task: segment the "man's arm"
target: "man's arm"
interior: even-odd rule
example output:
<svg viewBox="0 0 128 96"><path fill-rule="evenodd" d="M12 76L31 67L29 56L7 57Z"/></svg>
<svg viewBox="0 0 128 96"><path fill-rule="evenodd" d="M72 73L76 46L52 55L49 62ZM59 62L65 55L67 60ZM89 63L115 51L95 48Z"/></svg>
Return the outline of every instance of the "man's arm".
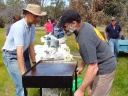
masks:
<svg viewBox="0 0 128 96"><path fill-rule="evenodd" d="M119 38L117 39L121 39L122 31L120 31L119 34Z"/></svg>
<svg viewBox="0 0 128 96"><path fill-rule="evenodd" d="M120 26L119 31L119 39L121 39L122 31L122 29L120 25L119 28Z"/></svg>
<svg viewBox="0 0 128 96"><path fill-rule="evenodd" d="M105 30L104 34L106 42L108 42L108 34Z"/></svg>
<svg viewBox="0 0 128 96"><path fill-rule="evenodd" d="M98 66L97 63L93 63L89 65L86 72L84 76L84 79L81 85L77 90L74 95L75 96L84 96L84 92L85 90L91 83L94 79L95 75L96 76L98 70Z"/></svg>
<svg viewBox="0 0 128 96"><path fill-rule="evenodd" d="M122 29L120 25L119 28L120 26L119 31L119 39L121 39L121 37L123 33L122 34Z"/></svg>
<svg viewBox="0 0 128 96"><path fill-rule="evenodd" d="M18 46L16 47L17 53L17 58L18 62L21 72L22 76L25 72L24 63L23 50L23 46Z"/></svg>
<svg viewBox="0 0 128 96"><path fill-rule="evenodd" d="M32 62L36 62L34 50L34 43L31 42L29 46L29 51Z"/></svg>

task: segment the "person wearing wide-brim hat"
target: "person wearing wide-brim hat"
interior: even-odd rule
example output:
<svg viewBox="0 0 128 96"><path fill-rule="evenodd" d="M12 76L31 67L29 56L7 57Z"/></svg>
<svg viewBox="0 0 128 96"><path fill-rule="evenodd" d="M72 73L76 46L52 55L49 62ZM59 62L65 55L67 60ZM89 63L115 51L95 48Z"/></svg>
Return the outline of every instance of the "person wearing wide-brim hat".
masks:
<svg viewBox="0 0 128 96"><path fill-rule="evenodd" d="M46 12L41 11L41 7L38 5L32 4L28 4L26 8L23 9L24 17L24 18L18 21L12 25L9 33L4 45L2 49L2 53L4 64L5 64L10 76L11 76L12 80L13 80L16 87L16 96L24 96L24 92L22 84L22 76L25 72L26 67L24 63L24 59L25 59L23 56L24 51L28 48L31 59L34 64L36 63L34 52L34 48L33 44L35 35L35 27L34 23L38 20L38 16L42 16L46 15Z"/></svg>

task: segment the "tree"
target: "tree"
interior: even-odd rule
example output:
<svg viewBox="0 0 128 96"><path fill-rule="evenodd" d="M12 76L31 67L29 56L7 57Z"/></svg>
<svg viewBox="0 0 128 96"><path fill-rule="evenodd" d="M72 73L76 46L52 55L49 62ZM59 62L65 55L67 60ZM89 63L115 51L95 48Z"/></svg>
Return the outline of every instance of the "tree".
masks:
<svg viewBox="0 0 128 96"><path fill-rule="evenodd" d="M0 4L0 11L5 10L6 6L4 3L4 2L1 1Z"/></svg>
<svg viewBox="0 0 128 96"><path fill-rule="evenodd" d="M117 17L121 15L120 12L121 14L122 6L121 2L119 2L111 0L112 1L107 2L105 5L104 12L109 15L112 16L117 16Z"/></svg>
<svg viewBox="0 0 128 96"><path fill-rule="evenodd" d="M12 22L13 21L12 18L14 14L17 14L22 15L22 9L23 7L20 1L21 0L6 0L6 9L4 11L4 13L3 13L7 20L7 22Z"/></svg>
<svg viewBox="0 0 128 96"><path fill-rule="evenodd" d="M4 28L5 26L6 21L4 17L5 16L0 15L0 28Z"/></svg>
<svg viewBox="0 0 128 96"><path fill-rule="evenodd" d="M52 16L51 17L55 18L59 18L64 10L66 9L66 5L64 1L62 0L54 0L52 1L50 7L51 5L51 10L50 8L51 12L48 12L51 14L48 14Z"/></svg>
<svg viewBox="0 0 128 96"><path fill-rule="evenodd" d="M77 10L80 14L82 18L82 20L90 23L95 26L96 26L96 22L98 22L96 20L98 13L99 12L103 10L103 8L105 0L104 1L103 3L103 0L71 0L70 4L69 9Z"/></svg>
<svg viewBox="0 0 128 96"><path fill-rule="evenodd" d="M44 6L43 8L44 8L44 11L46 11L47 12L47 15L43 17L40 17L43 18L41 19L42 21L46 21L46 19L47 17L50 17L55 19L59 19L63 12L66 8L65 0L51 0L48 6L48 4L46 4L46 2L47 0L46 1L45 0L43 0L43 3L42 4ZM43 23L41 25L43 25ZM44 5L43 4L44 4ZM46 5L45 5L46 4Z"/></svg>
<svg viewBox="0 0 128 96"><path fill-rule="evenodd" d="M25 0L26 5L27 4L31 3L32 5L32 3L35 4L41 5L41 1L43 0Z"/></svg>
<svg viewBox="0 0 128 96"><path fill-rule="evenodd" d="M6 10L6 6L2 0L0 2L0 28L4 28L5 27L6 19L4 17L4 13L3 15L5 8Z"/></svg>

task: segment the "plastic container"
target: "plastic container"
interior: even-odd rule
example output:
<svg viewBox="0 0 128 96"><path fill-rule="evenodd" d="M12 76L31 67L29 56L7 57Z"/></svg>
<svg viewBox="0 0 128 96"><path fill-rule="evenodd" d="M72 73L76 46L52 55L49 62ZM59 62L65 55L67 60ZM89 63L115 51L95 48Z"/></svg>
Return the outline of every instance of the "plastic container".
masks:
<svg viewBox="0 0 128 96"><path fill-rule="evenodd" d="M79 88L82 83L83 79L82 81L82 78L77 78L77 88ZM72 88L72 92L75 92L75 80L73 80Z"/></svg>

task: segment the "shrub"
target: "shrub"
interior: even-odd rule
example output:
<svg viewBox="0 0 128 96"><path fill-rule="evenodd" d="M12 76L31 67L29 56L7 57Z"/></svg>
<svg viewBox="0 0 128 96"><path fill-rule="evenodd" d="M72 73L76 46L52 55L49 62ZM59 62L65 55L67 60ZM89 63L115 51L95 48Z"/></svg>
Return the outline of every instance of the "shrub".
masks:
<svg viewBox="0 0 128 96"><path fill-rule="evenodd" d="M0 28L4 28L5 26L6 21L4 17L5 16L0 15Z"/></svg>

